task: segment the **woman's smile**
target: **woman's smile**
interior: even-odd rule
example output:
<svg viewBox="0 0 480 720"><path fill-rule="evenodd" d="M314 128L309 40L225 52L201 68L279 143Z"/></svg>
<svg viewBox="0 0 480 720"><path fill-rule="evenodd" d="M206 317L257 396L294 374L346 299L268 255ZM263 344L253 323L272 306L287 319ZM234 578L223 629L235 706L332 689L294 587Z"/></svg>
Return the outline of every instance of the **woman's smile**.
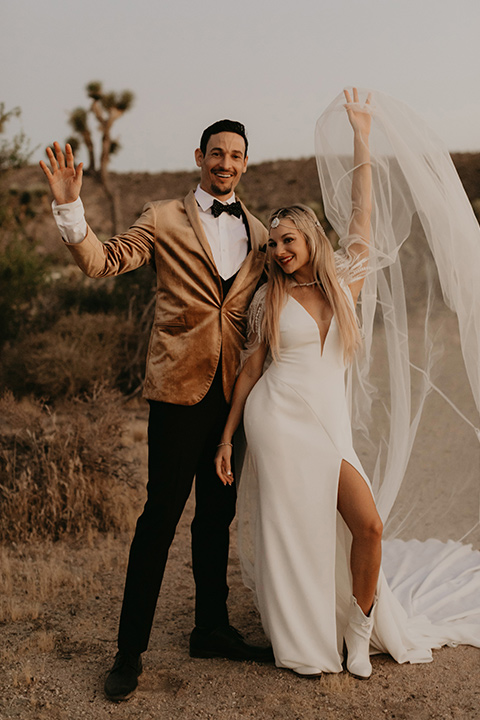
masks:
<svg viewBox="0 0 480 720"><path fill-rule="evenodd" d="M268 246L272 253L273 259L282 269L286 273L290 275L303 269L310 273L311 265L310 251L304 236L289 218L285 218L275 227L271 227Z"/></svg>

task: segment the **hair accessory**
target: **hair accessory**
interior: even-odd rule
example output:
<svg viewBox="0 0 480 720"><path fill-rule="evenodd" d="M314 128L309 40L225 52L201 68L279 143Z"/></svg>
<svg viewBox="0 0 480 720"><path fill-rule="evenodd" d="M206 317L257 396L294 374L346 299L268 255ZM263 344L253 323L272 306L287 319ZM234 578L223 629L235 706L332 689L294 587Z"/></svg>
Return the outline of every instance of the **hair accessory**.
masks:
<svg viewBox="0 0 480 720"><path fill-rule="evenodd" d="M281 223L279 218L278 216L274 218L273 218L269 226L273 229L277 228ZM314 226L319 228L320 230L324 232L323 227L319 221L318 222L318 219L313 222L312 220ZM294 223L295 224L295 220L292 220Z"/></svg>

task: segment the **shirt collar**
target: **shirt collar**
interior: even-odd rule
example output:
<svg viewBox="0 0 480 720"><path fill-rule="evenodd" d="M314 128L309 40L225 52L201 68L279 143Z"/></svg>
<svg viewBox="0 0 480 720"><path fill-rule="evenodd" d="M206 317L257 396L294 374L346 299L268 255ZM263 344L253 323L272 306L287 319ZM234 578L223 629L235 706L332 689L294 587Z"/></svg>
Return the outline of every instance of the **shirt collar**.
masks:
<svg viewBox="0 0 480 720"><path fill-rule="evenodd" d="M198 185L195 191L195 196L196 200L200 207L204 212L211 208L215 199L217 199L205 191ZM236 201L234 192L232 195L224 204L230 204Z"/></svg>

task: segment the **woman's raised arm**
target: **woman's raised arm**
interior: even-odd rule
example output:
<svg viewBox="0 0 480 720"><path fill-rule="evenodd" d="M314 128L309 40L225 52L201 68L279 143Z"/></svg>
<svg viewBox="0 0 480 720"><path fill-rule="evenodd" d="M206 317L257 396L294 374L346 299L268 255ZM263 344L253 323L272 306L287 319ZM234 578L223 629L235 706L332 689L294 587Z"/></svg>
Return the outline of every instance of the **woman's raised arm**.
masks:
<svg viewBox="0 0 480 720"><path fill-rule="evenodd" d="M353 87L353 103L349 90L344 90L346 102L345 106L349 120L354 132L354 146L352 188L352 210L348 233L351 240L348 246L348 253L356 263L363 260L367 261L369 250L371 213L372 207L372 177L370 160L369 139L371 125L370 100L370 94L364 105L359 104L358 89ZM364 278L352 282L349 286L355 303L364 283Z"/></svg>

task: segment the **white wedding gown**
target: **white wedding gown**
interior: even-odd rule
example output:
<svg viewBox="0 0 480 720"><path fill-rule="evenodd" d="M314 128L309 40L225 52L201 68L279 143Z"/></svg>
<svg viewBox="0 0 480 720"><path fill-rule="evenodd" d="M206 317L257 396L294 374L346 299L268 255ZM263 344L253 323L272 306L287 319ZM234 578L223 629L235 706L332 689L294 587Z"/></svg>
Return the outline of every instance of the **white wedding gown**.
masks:
<svg viewBox="0 0 480 720"><path fill-rule="evenodd" d="M352 591L349 564L351 534L336 509L339 472L343 460L354 466L371 487L353 447L351 425L345 391L345 370L341 341L335 316L332 320L322 348L319 329L314 319L298 301L289 296L280 317L280 351L278 361L270 364L249 395L244 414L247 452L239 487L239 525L240 551L244 579L254 592L265 632L271 641L277 665L304 674L342 671L343 636ZM372 652L387 652L399 662L429 662L432 648L448 643L466 642L480 646L480 626L460 621L460 625L434 625L424 616L409 618L381 572L378 585L378 601L371 647ZM410 592L392 567L402 568L402 553L420 557L419 548L401 542L401 547L389 554L391 582L398 580L400 596L412 600ZM479 576L474 593L478 605Z"/></svg>

